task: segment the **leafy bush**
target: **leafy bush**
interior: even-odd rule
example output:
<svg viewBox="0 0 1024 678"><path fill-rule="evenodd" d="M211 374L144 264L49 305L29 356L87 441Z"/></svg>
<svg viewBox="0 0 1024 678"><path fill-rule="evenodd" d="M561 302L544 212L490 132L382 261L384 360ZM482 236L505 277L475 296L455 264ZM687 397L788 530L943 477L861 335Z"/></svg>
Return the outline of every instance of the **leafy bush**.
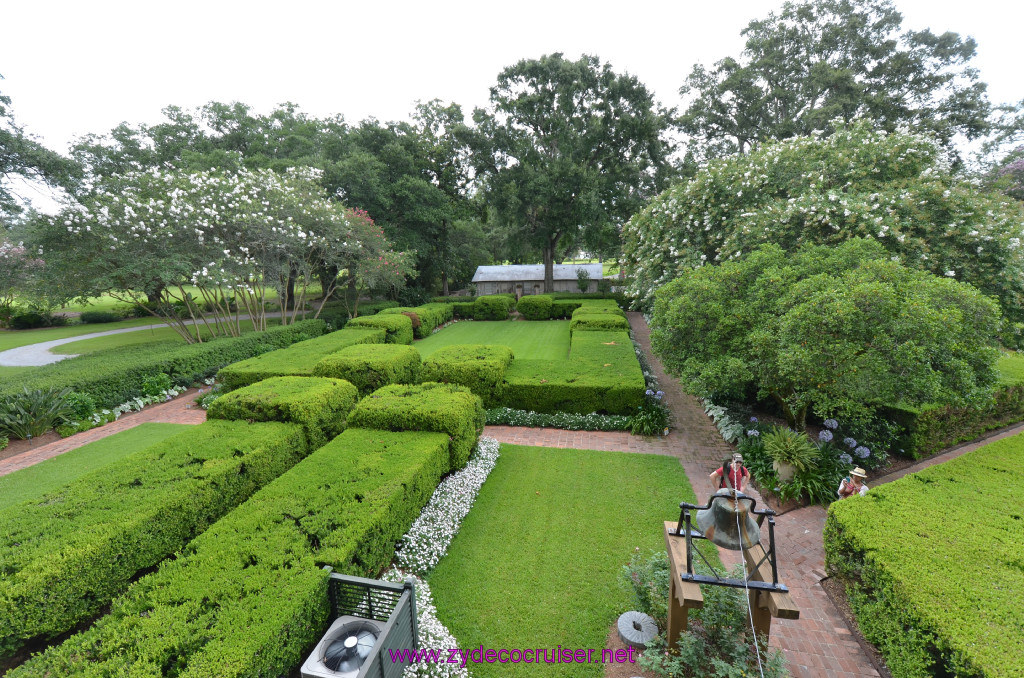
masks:
<svg viewBox="0 0 1024 678"><path fill-rule="evenodd" d="M667 409L661 401L664 393L660 391L653 391L647 388L643 403L638 407L636 412L631 416L630 430L635 435L652 436L661 434L667 430L669 422L669 414Z"/></svg>
<svg viewBox="0 0 1024 678"><path fill-rule="evenodd" d="M294 343L301 338L322 334L327 326L320 320L307 320L291 325L272 328L264 332L252 332L236 338L223 338L199 344L185 345L175 341L104 350L33 369L30 374L19 375L18 386L10 383L0 384L0 397L20 391L22 386L32 389L67 388L90 395L101 408L113 408L141 395L143 379L156 373L167 373L175 385L187 386L213 375L223 366Z"/></svg>
<svg viewBox="0 0 1024 678"><path fill-rule="evenodd" d="M96 412L97 408L95 400L87 394L74 392L69 392L65 397L69 411L67 418L78 421L84 420L90 418Z"/></svg>
<svg viewBox="0 0 1024 678"><path fill-rule="evenodd" d="M658 291L651 326L651 342L669 371L680 376L689 389L705 399L745 402L755 397L776 402L792 428L803 429L809 411L850 421L870 419L879 406L899 401L915 407L928 402L961 405L981 399L995 380L995 333L1000 319L996 303L967 284L910 269L887 259L885 249L875 241L850 240L834 248L813 246L789 254L770 244L734 261L688 271Z"/></svg>
<svg viewBox="0 0 1024 678"><path fill-rule="evenodd" d="M313 375L346 380L355 386L363 396L387 384L413 384L418 382L421 362L419 351L410 345L388 344L381 345L365 344L350 346L322 358L313 368Z"/></svg>
<svg viewBox="0 0 1024 678"><path fill-rule="evenodd" d="M304 430L310 449L319 448L339 434L345 427L347 416L358 399L357 388L350 383L339 379L311 377L274 377L228 393L212 401L209 406L208 417L214 419L267 422L271 421L298 423Z"/></svg>
<svg viewBox="0 0 1024 678"><path fill-rule="evenodd" d="M212 421L190 429L82 477L37 501L21 503L0 511L0 593L0 657L10 656L24 641L36 637L52 638L96 614L140 571L160 562L304 456L307 449L302 429L292 424Z"/></svg>
<svg viewBox="0 0 1024 678"><path fill-rule="evenodd" d="M526 295L521 297L516 306L516 310L527 320L546 320L551 317L553 302L552 297L545 295Z"/></svg>
<svg viewBox="0 0 1024 678"><path fill-rule="evenodd" d="M574 310L572 314L573 318L581 314L589 315L606 313L616 315L625 318L625 312L621 309L616 301L611 299L584 299L579 301L579 307Z"/></svg>
<svg viewBox="0 0 1024 678"><path fill-rule="evenodd" d="M105 323L120 322L123 318L120 314L114 311L96 310L90 311L83 311L78 318L84 324Z"/></svg>
<svg viewBox="0 0 1024 678"><path fill-rule="evenodd" d="M576 431L630 431L633 417L621 415L607 415L595 413L583 414L560 412L549 414L501 407L486 410L486 425L524 426L529 427L545 427Z"/></svg>
<svg viewBox="0 0 1024 678"><path fill-rule="evenodd" d="M473 314L473 318L477 320L504 320L508 318L510 310L514 302L512 297L504 295L488 295L477 298L474 303Z"/></svg>
<svg viewBox="0 0 1024 678"><path fill-rule="evenodd" d="M411 318L401 314L385 314L381 313L373 316L362 316L349 320L345 328L376 328L385 330L385 343L404 344L411 344L414 338Z"/></svg>
<svg viewBox="0 0 1024 678"><path fill-rule="evenodd" d="M630 327L628 321L624 317L610 313L580 313L585 307L573 313L573 317L570 323L570 332L573 333L581 331L611 331L618 330L629 331Z"/></svg>
<svg viewBox="0 0 1024 678"><path fill-rule="evenodd" d="M766 453L776 462L793 466L798 471L804 471L811 467L818 458L818 449L805 434L782 426L777 426L761 436Z"/></svg>
<svg viewBox="0 0 1024 678"><path fill-rule="evenodd" d="M0 435L0 451L1 451L7 448L9 444L9 438L5 435Z"/></svg>
<svg viewBox="0 0 1024 678"><path fill-rule="evenodd" d="M419 326L414 320L413 327L415 338L421 339L430 336L437 327L453 319L453 308L451 303L429 303L415 307L397 307L384 309L380 311L379 315L396 314L414 314L419 320Z"/></svg>
<svg viewBox="0 0 1024 678"><path fill-rule="evenodd" d="M892 674L897 678L938 675L975 676L1024 676L1024 626L1020 604L1022 521L1011 488L1024 487L1024 440L1020 435L995 442L945 463L928 468L871 489L867 495L834 503L829 509L824 532L827 571L845 584L849 601L864 637L880 649ZM956 529L957 519L969 516L969 527Z"/></svg>
<svg viewBox="0 0 1024 678"><path fill-rule="evenodd" d="M633 596L633 609L650 616L655 620L659 629L663 630L667 629L668 611L670 596L670 583L671 569L666 550L653 550L644 556L638 546L627 564L623 566L619 576L620 582Z"/></svg>
<svg viewBox="0 0 1024 678"><path fill-rule="evenodd" d="M383 342L385 334L384 330L376 328L345 327L345 329L295 343L287 347L234 363L220 370L216 376L227 390L246 386L271 377L282 376L311 376L315 365L322 358L349 346L360 344L379 344Z"/></svg>
<svg viewBox="0 0 1024 678"><path fill-rule="evenodd" d="M581 293L586 293L589 289L591 277L588 271L583 268L577 268L577 287Z"/></svg>
<svg viewBox="0 0 1024 678"><path fill-rule="evenodd" d="M418 385L393 385L382 388L360 401L349 417L349 426L394 431L430 431L446 433L450 438L450 470L461 469L466 463L470 453L485 424L484 409L479 398L464 387L430 382Z"/></svg>
<svg viewBox="0 0 1024 678"><path fill-rule="evenodd" d="M882 259L896 258L905 264L943 277L950 270L956 278L998 298L1011 320L1024 321L1024 248L1020 247L1020 225L1024 220L1024 206L994 192L986 192L952 174L942 149L931 140L909 133L885 134L868 119L837 127L828 137L799 137L759 145L752 151L709 164L693 177L671 187L630 220L623 230L623 259L633 278L626 290L639 306L649 307L657 288L701 265L730 261L770 242L791 253L804 243L835 247L852 238L873 238L883 249Z"/></svg>
<svg viewBox="0 0 1024 678"><path fill-rule="evenodd" d="M512 350L507 347L495 345L451 345L438 350L425 361L421 375L423 381L458 384L468 388L483 400L485 407L491 406L497 397L507 369L513 358Z"/></svg>
<svg viewBox="0 0 1024 678"><path fill-rule="evenodd" d="M31 390L26 387L19 393L0 397L0 432L16 439L29 439L40 436L57 426L70 420L75 413L74 404L68 400L72 392L68 389L37 389Z"/></svg>
<svg viewBox="0 0 1024 678"><path fill-rule="evenodd" d="M16 330L25 330L52 327L64 326L68 324L68 319L64 316L46 311L28 310L13 312L8 322L11 329Z"/></svg>
<svg viewBox="0 0 1024 678"><path fill-rule="evenodd" d="M40 678L44 676L80 676L116 673L157 676L173 671L182 678L233 678L286 675L297 666L330 621L325 564L346 575L375 576L393 558L394 546L420 512L448 467L448 438L440 433L347 430L199 535L175 558L141 579L113 603L110 612L85 631L34 657L10 673L10 678Z"/></svg>
<svg viewBox="0 0 1024 678"><path fill-rule="evenodd" d="M560 300L556 300L552 302L550 314L550 319L566 319L571 318L573 313L582 306L582 302L569 300L565 301Z"/></svg>
<svg viewBox="0 0 1024 678"><path fill-rule="evenodd" d="M172 387L173 385L171 378L166 373L160 373L144 377L142 384L142 396L155 396L160 395Z"/></svg>
<svg viewBox="0 0 1024 678"><path fill-rule="evenodd" d="M475 302L453 302L452 304L453 314L455 318L464 319L472 319L474 316Z"/></svg>

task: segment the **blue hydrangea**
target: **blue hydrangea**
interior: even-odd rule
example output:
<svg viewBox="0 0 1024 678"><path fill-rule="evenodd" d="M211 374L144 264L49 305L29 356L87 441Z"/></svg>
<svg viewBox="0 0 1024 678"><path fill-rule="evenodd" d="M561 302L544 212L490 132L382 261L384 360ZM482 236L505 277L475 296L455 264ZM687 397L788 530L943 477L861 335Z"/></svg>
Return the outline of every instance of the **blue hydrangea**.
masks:
<svg viewBox="0 0 1024 678"><path fill-rule="evenodd" d="M760 433L757 429L752 429L747 431L747 435L753 437L757 437L761 434Z"/></svg>
<svg viewBox="0 0 1024 678"><path fill-rule="evenodd" d="M819 432L818 436L820 441L827 443L833 440L833 432L827 429L824 429Z"/></svg>
<svg viewBox="0 0 1024 678"><path fill-rule="evenodd" d="M865 446L859 446L853 451L859 458L864 459L870 455L870 450Z"/></svg>
<svg viewBox="0 0 1024 678"><path fill-rule="evenodd" d="M647 389L645 392L645 395L649 397L653 396L655 392L651 389Z"/></svg>
<svg viewBox="0 0 1024 678"><path fill-rule="evenodd" d="M823 423L825 427L829 429L834 430L838 428L838 424L837 420L833 419L826 419Z"/></svg>
<svg viewBox="0 0 1024 678"><path fill-rule="evenodd" d="M846 437L843 441L845 445L852 449L856 447L858 443L856 440L850 437Z"/></svg>
<svg viewBox="0 0 1024 678"><path fill-rule="evenodd" d="M750 418L750 422L753 423L758 423L758 418L754 416L751 416Z"/></svg>
<svg viewBox="0 0 1024 678"><path fill-rule="evenodd" d="M851 456L845 453L844 453L839 456L839 458L843 463L848 465L852 464L852 460L853 461Z"/></svg>
<svg viewBox="0 0 1024 678"><path fill-rule="evenodd" d="M664 396L664 392L659 390L654 395L654 397L658 400L659 400Z"/></svg>

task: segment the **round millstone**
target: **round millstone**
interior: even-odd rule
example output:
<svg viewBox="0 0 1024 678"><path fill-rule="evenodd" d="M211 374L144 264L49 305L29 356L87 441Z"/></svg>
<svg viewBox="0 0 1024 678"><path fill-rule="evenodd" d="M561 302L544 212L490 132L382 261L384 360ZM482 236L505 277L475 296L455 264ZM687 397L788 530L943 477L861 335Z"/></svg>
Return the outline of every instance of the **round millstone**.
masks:
<svg viewBox="0 0 1024 678"><path fill-rule="evenodd" d="M628 646L640 649L646 649L646 645L657 636L657 626L655 620L648 615L638 611L629 611L624 613L618 618L617 626L620 639Z"/></svg>

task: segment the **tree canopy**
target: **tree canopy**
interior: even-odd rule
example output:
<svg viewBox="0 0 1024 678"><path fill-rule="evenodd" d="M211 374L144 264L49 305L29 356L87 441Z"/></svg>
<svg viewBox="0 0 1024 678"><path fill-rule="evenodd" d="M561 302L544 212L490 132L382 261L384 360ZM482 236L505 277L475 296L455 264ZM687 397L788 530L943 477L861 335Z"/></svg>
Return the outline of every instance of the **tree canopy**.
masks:
<svg viewBox="0 0 1024 678"><path fill-rule="evenodd" d="M572 62L557 53L522 61L503 70L491 90L491 108L473 112L477 126L473 134L474 162L488 201L502 227L543 253L546 291L552 291L552 267L559 245L586 242L608 250L620 225L661 186L669 151L663 135L669 124L668 113L657 106L650 91L632 75L620 75L591 55Z"/></svg>
<svg viewBox="0 0 1024 678"><path fill-rule="evenodd" d="M656 292L652 324L652 345L667 366L695 394L717 400L746 400L752 396L775 400L791 425L802 429L808 413L862 420L880 405L961 404L984 392L995 381L995 334L1000 314L996 303L969 285L895 263L881 243L855 238L835 247L806 245L789 254L775 244L764 245L730 262L686 271Z"/></svg>
<svg viewBox="0 0 1024 678"><path fill-rule="evenodd" d="M735 259L762 243L772 242L790 251L805 243L835 245L854 237L875 239L904 264L973 284L983 292L998 297L1006 314L1015 320L1024 319L1024 251L1021 247L1024 207L1000 193L982 191L972 183L955 178L936 143L920 135L875 130L870 121L858 121L850 125L837 124L836 132L829 137L807 136L762 145L750 153L711 162L691 179L675 184L632 218L624 230L623 256L632 282L626 291L643 307L650 304L655 289L693 267Z"/></svg>
<svg viewBox="0 0 1024 678"><path fill-rule="evenodd" d="M747 39L741 56L720 60L711 68L695 65L680 92L691 100L679 122L693 142L690 152L697 160L744 152L769 139L779 139L831 130L834 118L849 122L857 116L871 117L879 128L892 132L906 125L917 131L929 131L947 148L958 133L974 140L987 130L990 107L985 94L986 87L970 63L976 52L976 41L948 31L942 34L904 29L903 19L890 0L809 0L786 3L780 11L750 22L741 34Z"/></svg>

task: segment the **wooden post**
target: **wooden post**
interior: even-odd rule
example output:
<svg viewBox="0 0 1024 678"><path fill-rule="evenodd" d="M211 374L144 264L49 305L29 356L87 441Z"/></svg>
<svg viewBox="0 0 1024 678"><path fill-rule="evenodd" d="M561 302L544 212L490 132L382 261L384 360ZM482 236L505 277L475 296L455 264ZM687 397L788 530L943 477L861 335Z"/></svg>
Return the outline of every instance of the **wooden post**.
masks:
<svg viewBox="0 0 1024 678"><path fill-rule="evenodd" d="M686 558L687 550L685 537L675 535L676 522L665 521L664 530L670 565L670 596L668 608L668 648L674 648L681 633L688 629L688 609L703 607L703 597L698 585L693 582L684 582L679 575L686 572Z"/></svg>

